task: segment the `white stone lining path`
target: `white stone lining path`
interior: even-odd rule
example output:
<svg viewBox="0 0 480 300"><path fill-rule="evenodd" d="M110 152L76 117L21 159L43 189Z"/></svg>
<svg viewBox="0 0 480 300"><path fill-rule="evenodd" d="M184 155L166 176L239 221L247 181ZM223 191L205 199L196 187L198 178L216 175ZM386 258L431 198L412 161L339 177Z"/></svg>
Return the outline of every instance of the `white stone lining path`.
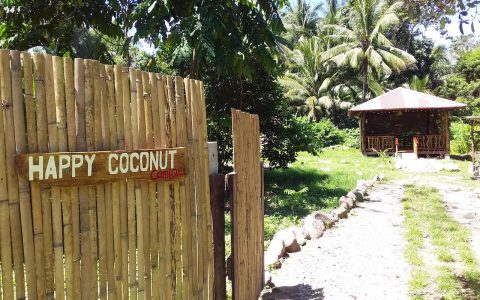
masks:
<svg viewBox="0 0 480 300"><path fill-rule="evenodd" d="M379 183L370 192L366 202L357 203L358 207L352 210L348 219L342 220L332 229L326 231L324 236L317 240L309 241L301 252L291 254L284 262L281 269L273 272L272 280L276 288L265 295L263 299L333 299L337 300L356 299L382 300L393 299L408 299L408 283L410 271L408 264L403 260L403 248L404 244L401 213L402 207L400 200L404 190L400 184L384 183Z"/></svg>

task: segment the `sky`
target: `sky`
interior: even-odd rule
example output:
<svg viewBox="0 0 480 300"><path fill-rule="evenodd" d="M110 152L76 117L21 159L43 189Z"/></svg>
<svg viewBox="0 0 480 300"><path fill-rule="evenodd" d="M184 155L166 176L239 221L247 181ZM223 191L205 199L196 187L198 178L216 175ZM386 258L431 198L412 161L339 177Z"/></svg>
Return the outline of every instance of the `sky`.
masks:
<svg viewBox="0 0 480 300"><path fill-rule="evenodd" d="M429 26L426 28L421 24L419 28L425 37L431 38L434 42L436 46L444 46L448 48L451 42L451 39L449 39L445 36L442 36L433 26ZM447 35L452 38L462 35L459 28L459 18L453 15L451 24L446 24ZM144 41L140 39L140 48L145 51L149 53L155 53L155 48ZM475 21L476 35L480 35L480 23L478 17ZM472 33L469 25L464 25L464 34L466 35ZM308 0L311 4L315 4L320 2L324 2L324 0ZM476 7L480 10L480 4Z"/></svg>
<svg viewBox="0 0 480 300"><path fill-rule="evenodd" d="M431 38L434 42L436 46L443 46L447 47L451 44L451 39L447 39L446 37L441 35L439 31L438 31L432 26L426 27L422 26L418 28L423 32L424 36ZM452 16L452 22L446 25L447 35L453 38L461 35L459 28L459 20L457 16ZM480 29L480 23L478 17L476 21L475 20L476 35L479 35ZM468 34L472 33L470 29L470 25L464 25L464 34ZM311 4L315 4L325 2L325 0L308 0ZM476 8L480 10L480 4Z"/></svg>

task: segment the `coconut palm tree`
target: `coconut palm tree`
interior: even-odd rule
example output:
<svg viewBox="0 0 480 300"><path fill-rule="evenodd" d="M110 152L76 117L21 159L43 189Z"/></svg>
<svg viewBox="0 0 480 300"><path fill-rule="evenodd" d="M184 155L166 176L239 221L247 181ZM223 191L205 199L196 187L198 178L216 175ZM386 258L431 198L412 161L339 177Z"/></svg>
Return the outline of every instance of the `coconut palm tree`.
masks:
<svg viewBox="0 0 480 300"><path fill-rule="evenodd" d="M289 5L286 12L283 17L283 21L287 32L285 38L293 44L297 43L300 39L304 38L308 38L316 34L316 30L317 24L320 20L319 14L322 4L311 5L305 0L297 0L295 5Z"/></svg>
<svg viewBox="0 0 480 300"><path fill-rule="evenodd" d="M426 92L430 83L430 80L428 75L426 75L422 78L415 75L414 74L407 85L410 89L421 92Z"/></svg>
<svg viewBox="0 0 480 300"><path fill-rule="evenodd" d="M331 117L333 122L338 125L338 114L339 110L348 108L351 104L348 89L348 85L343 82L338 85L338 72L329 66L329 63L325 63L323 57L326 45L325 41L318 37L313 37L307 40L302 41L292 53L289 63L291 67L289 71L280 79L280 83L285 87L287 97L290 101L290 105L296 109L296 116L306 116L312 121L316 121L322 116Z"/></svg>
<svg viewBox="0 0 480 300"><path fill-rule="evenodd" d="M341 67L348 66L361 71L362 79L362 102L366 100L370 82L376 78L400 72L414 66L415 62L415 58L407 52L395 47L383 33L399 23L398 11L402 6L402 2L395 2L389 6L388 1L380 0L353 0L352 7L352 13L346 26L334 24L325 24L323 27L333 33L327 34L336 45L327 50L324 56L326 60L331 60Z"/></svg>

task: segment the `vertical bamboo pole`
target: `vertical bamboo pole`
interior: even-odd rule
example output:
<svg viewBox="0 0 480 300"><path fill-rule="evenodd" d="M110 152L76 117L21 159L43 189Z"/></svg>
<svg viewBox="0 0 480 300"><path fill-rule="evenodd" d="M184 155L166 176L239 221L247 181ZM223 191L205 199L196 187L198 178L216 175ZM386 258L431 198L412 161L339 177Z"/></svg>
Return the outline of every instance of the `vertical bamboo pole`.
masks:
<svg viewBox="0 0 480 300"><path fill-rule="evenodd" d="M170 240L170 212L167 203L169 203L169 192L168 185L162 181L161 183L157 183L158 202L158 213L159 249L160 291L164 291L164 299L171 299L172 295L171 284L171 277L170 268L171 262L170 258L171 256L169 238ZM160 75L156 75L156 81L158 97L158 115L159 137L157 142L160 147L167 147L167 137L166 118L167 114L166 105L167 101L166 88L164 77Z"/></svg>
<svg viewBox="0 0 480 300"><path fill-rule="evenodd" d="M202 149L200 132L201 122L199 115L200 92L198 84L195 80L191 80L191 87L192 92L191 101L191 105L190 112L192 120L192 133L194 158L196 162L195 165L195 178L196 194L197 216L197 223L198 231L197 235L198 261L198 280L197 297L205 298L205 263L208 263L204 260L205 250L204 244L207 242L205 238L205 222L204 209L205 201L203 193L201 189L202 181L201 177L203 165L201 161L202 158L201 153Z"/></svg>
<svg viewBox="0 0 480 300"><path fill-rule="evenodd" d="M475 140L475 136L474 132L475 126L475 120L472 119L470 122L470 130L471 148L471 158L473 167L475 168L476 164L476 159Z"/></svg>
<svg viewBox="0 0 480 300"><path fill-rule="evenodd" d="M89 299L98 298L97 255L97 241L96 204L95 187L88 186L85 192L80 188L80 195L85 197L84 199L80 198L81 223L83 218L88 218L88 225L81 225L84 229L89 238L88 247L84 249L90 253L85 253L86 259L86 268L91 273L87 274L82 274L82 278L89 282L85 284L85 291L82 286L82 298ZM82 146L85 146L86 151L94 151L94 70L93 61L89 60L84 60L84 66L85 70L84 75L85 88L84 101L84 117L85 123L80 125L85 127L80 131L85 132L85 138L82 142ZM82 119L77 118L77 129ZM82 204L86 205L86 211L82 211ZM82 258L84 257L82 248ZM82 240L82 243L88 243ZM83 195L84 192L88 195ZM79 103L77 99L77 105ZM83 262L82 267L83 270Z"/></svg>
<svg viewBox="0 0 480 300"><path fill-rule="evenodd" d="M161 188L159 188L159 184L153 183L153 189L149 184L150 205L151 255L152 285L152 299L156 300L160 300L160 292L165 291L160 289L161 285L159 262L159 223L158 212L160 199L159 199ZM147 140L149 148L161 148L160 141L159 99L157 87L157 78L155 73L149 73L149 82L151 90L151 94L150 103L147 102L146 115L150 116L146 121L152 132Z"/></svg>
<svg viewBox="0 0 480 300"><path fill-rule="evenodd" d="M192 289L191 294L195 296L198 289L198 273L197 238L198 234L197 213L196 201L195 178L195 166L193 137L192 133L193 121L191 109L191 105L193 97L193 89L192 80L188 79L184 79L184 82L186 95L185 99L186 103L186 132L188 157L187 166L187 185L189 192L190 199L188 201L190 213L190 226L193 230L188 231L190 243L189 250L191 252L190 257L191 262L189 267L192 279Z"/></svg>
<svg viewBox="0 0 480 300"><path fill-rule="evenodd" d="M35 247L37 233L42 233L34 226L36 221L33 202L40 201L40 195L38 185L36 189L31 189L27 180L23 181L19 178L21 191L20 198L21 206L23 204L22 215L27 216L34 216L29 218L22 217L22 225L24 233L23 237L25 246L25 258L28 287L28 296L34 299L44 297L44 283L43 279L44 273L43 264L35 266L35 260L38 251L40 258L43 254L43 246L39 249ZM15 123L26 123L26 128L18 128L18 132L26 132L27 136L18 134L17 147L20 154L28 151L33 152L36 148L36 119L33 96L32 58L28 52L21 52L21 58L23 65L24 95L24 103L26 118L24 114L22 122L22 116L15 117ZM19 110L18 114L23 114L24 110L20 105L16 106ZM38 243L43 244L43 240ZM29 280L29 276L34 277ZM37 277L42 275L42 279ZM23 143L20 137L23 137Z"/></svg>
<svg viewBox="0 0 480 300"><path fill-rule="evenodd" d="M122 281L122 249L121 240L122 242L121 233L121 204L122 200L120 199L122 191L120 189L120 182L117 182L112 185L112 198L117 200L112 203L112 208L113 214L112 218L113 226L114 258L115 272L114 270L115 280L115 286L117 298L121 299L128 296L123 296ZM112 84L113 91L109 89L112 94L109 104L110 126L112 128L116 128L114 134L112 134L111 147L113 149L118 149L118 130L117 126L120 122L119 118L117 115L117 103L121 102L121 69L116 66L112 69L107 71L108 74L113 73L109 76L114 76L114 87Z"/></svg>
<svg viewBox="0 0 480 300"><path fill-rule="evenodd" d="M38 93L38 97L36 97L37 116L38 152L49 152L49 146L48 148L50 132L52 130L52 139L56 140L56 128L49 125L52 117L51 113L47 113L47 98L53 99L52 90L52 71L51 56L43 55L42 63L41 65L42 69L38 73L41 78L37 77L35 84L36 94ZM54 260L53 255L52 219L51 190L46 187L41 187L42 201L43 232L44 236L45 270L46 294L47 298L52 299L54 296L54 275L53 264Z"/></svg>
<svg viewBox="0 0 480 300"><path fill-rule="evenodd" d="M54 279L60 280L63 276L63 260L60 253L61 249L57 247L58 237L59 233L54 231L61 222L61 217L60 188L56 186L50 187L51 198L46 201L43 199L46 203L43 214L49 215L49 219L45 227L45 236L48 232L50 242L47 243L45 250L49 257L52 257L50 264L54 263L54 266L48 266L46 274L47 280L50 284L54 285ZM55 94L53 78L53 67L51 55L45 54L45 98L47 114L47 122L48 136L45 142L45 149L48 145L49 152L58 152L58 140L57 123L55 107ZM55 298L54 291L61 294L63 290L63 279L61 284L60 281L50 288L47 285L47 296L50 298ZM56 272L61 273L61 277L55 278ZM51 241L55 242L55 248L53 244ZM45 261L46 264L50 263Z"/></svg>
<svg viewBox="0 0 480 300"><path fill-rule="evenodd" d="M145 249L144 210L143 197L144 195L143 190L143 184L139 181L135 181L136 218L137 236L138 243L137 246L137 253L138 259L137 263L138 267L138 297L141 299L145 298L146 280L144 275L145 273ZM141 111L139 107L143 107L143 90L141 72L131 68L130 71L130 82L133 89L135 85L135 91L131 93L131 108L132 122L133 144L134 149L141 149L142 134L144 137L143 129L145 127L140 127L139 123L141 119L139 115ZM140 132L138 128L142 128L142 132Z"/></svg>
<svg viewBox="0 0 480 300"><path fill-rule="evenodd" d="M156 236L156 230L152 230L152 234L150 233L151 225L157 225L151 223L151 213L156 213L155 200L156 202L156 190L155 183L151 182L149 183L143 182L142 185L142 199L144 211L144 217L145 259L145 269L144 276L146 280L146 291L145 295L147 299L151 299L152 295L151 250L152 238L153 232ZM146 72L141 72L143 94L139 101L139 118L143 121L139 123L139 131L141 132L142 142L141 148L152 148L153 144L153 136L151 103L152 99L151 90L151 86L149 80L149 74Z"/></svg>
<svg viewBox="0 0 480 300"><path fill-rule="evenodd" d="M19 196L21 217L21 223L25 262L25 268L28 294L29 298L34 299L37 297L37 291L35 275L34 247L33 236L32 213L30 199L30 189L28 181L22 178L18 177ZM24 101L22 93L22 81L20 52L16 51L11 51L12 89L12 99L14 119L15 141L15 145L18 154L27 152L27 142L24 107ZM31 63L29 74L31 84Z"/></svg>
<svg viewBox="0 0 480 300"><path fill-rule="evenodd" d="M444 114L445 122L445 126L446 144L446 155L450 155L450 139L449 122L449 118L448 111L445 111Z"/></svg>
<svg viewBox="0 0 480 300"><path fill-rule="evenodd" d="M69 210L67 205L67 209L64 209L64 236L66 268L65 267L66 277L66 294L67 298L77 299L81 299L80 286L80 261L81 257L80 250L80 227L79 202L78 188L74 187L67 190L70 197ZM75 91L74 78L73 61L69 58L64 58L64 70L66 111L67 133L67 145L68 151L77 151L76 125L75 118L76 114L75 107Z"/></svg>
<svg viewBox="0 0 480 300"><path fill-rule="evenodd" d="M188 181L192 196L191 205L191 223L193 228L192 245L192 249L193 253L192 257L193 279L193 296L199 298L199 293L201 286L199 263L200 256L199 253L200 238L199 205L195 186L198 158L196 155L197 151L197 145L194 141L194 130L197 125L195 122L196 119L193 113L193 103L197 98L195 88L194 80L188 79L184 79L187 93L186 94L187 129L187 134L188 148L187 148L189 160L188 173Z"/></svg>
<svg viewBox="0 0 480 300"><path fill-rule="evenodd" d="M180 202L182 238L183 275L183 299L189 299L193 297L192 292L192 272L191 260L193 253L191 250L191 233L192 228L190 220L191 212L190 208L191 196L189 187L185 179L179 182L180 194ZM186 147L187 145L187 131L184 83L181 77L175 77L176 118L177 136L177 146ZM190 159L187 154L185 163L188 169Z"/></svg>
<svg viewBox="0 0 480 300"><path fill-rule="evenodd" d="M118 241L119 243L115 245L115 251L116 255L119 255L119 259L115 259L117 286L117 294L119 299L123 299L128 297L128 232L127 211L126 182L123 180L119 182L119 201L114 202L120 206L114 206L114 210L118 210L120 212L114 214L114 224L116 235L120 238ZM123 69L119 66L115 66L114 70L115 82L115 98L116 112L117 140L117 149L125 149L125 142L123 104L124 99L123 74ZM116 215L120 219L116 220ZM126 96L128 98L128 92Z"/></svg>
<svg viewBox="0 0 480 300"><path fill-rule="evenodd" d="M78 190L79 228L79 238L81 265L77 266L80 274L75 278L81 278L76 283L74 292L77 299L88 299L91 297L93 288L92 284L91 275L93 271L93 260L91 256L90 233L90 224L88 212L88 186L81 186ZM74 59L74 77L75 103L76 107L75 112L76 144L76 150L81 151L86 151L85 109L86 85L91 83L87 80L91 80L86 77L85 67L86 63L81 59ZM71 207L74 207L73 202Z"/></svg>
<svg viewBox="0 0 480 300"><path fill-rule="evenodd" d="M65 298L63 259L63 247L62 202L66 207L63 209L68 210L68 205L65 204L70 202L68 190L57 187L52 187L52 205L53 227L54 256L55 258L55 284L56 296L59 300ZM55 113L55 121L56 129L51 129L57 133L57 145L53 145L54 141L50 140L50 148L52 152L67 151L67 142L65 100L65 91L63 73L63 60L59 57L52 57L53 65L53 82L54 94L53 103L49 102L49 107L55 107L55 110L49 109Z"/></svg>
<svg viewBox="0 0 480 300"><path fill-rule="evenodd" d="M177 225L177 218L179 214L178 200L179 188L178 182L169 183L169 204L166 206L170 213L169 224L170 229L171 259L171 282L173 294L172 296L175 300L181 297L181 293L176 293L182 291L182 278L178 271L179 265L181 269L180 260L180 244L179 246L180 238L179 239L180 229ZM167 121L168 119L167 125L168 141L169 147L175 147L176 143L175 108L175 96L173 82L173 78L169 76L167 78Z"/></svg>
<svg viewBox="0 0 480 300"><path fill-rule="evenodd" d="M129 283L130 291L129 289L130 299L137 299L138 284L137 279L137 251L136 228L135 192L135 184L134 180L127 180L127 196L128 218L129 251ZM136 74L134 70L130 68L129 73L125 73L123 78L124 96L123 105L125 117L125 145L127 150L134 150L133 138L135 125L134 127L131 105L131 101L136 101Z"/></svg>
<svg viewBox="0 0 480 300"><path fill-rule="evenodd" d="M205 267L204 288L205 292L204 294L207 299L210 299L213 293L213 259L212 236L212 224L210 204L209 176L208 171L208 153L206 109L204 89L203 82L197 81L199 92L199 106L198 115L201 125L199 129L200 133L200 149L202 157L201 158L201 175L202 181L200 182L201 190L201 194L203 197L203 209L202 213L204 216L203 218L205 223L203 228L205 241L204 246L203 259L206 265Z"/></svg>
<svg viewBox="0 0 480 300"><path fill-rule="evenodd" d="M118 194L119 183L106 183L106 201L107 245L107 265L108 291L109 299L116 299L121 290L116 288L115 271L115 257L119 258L121 254L121 248L119 250L120 253L117 255L114 245L115 233L114 215L114 200L118 204L119 195ZM113 78L113 67L109 65L105 66L106 97L102 99L104 118L103 116L104 125L104 149L116 149L117 136L116 123L114 119L115 110L115 106ZM119 216L115 219L119 220ZM117 208L120 205L115 205Z"/></svg>
<svg viewBox="0 0 480 300"><path fill-rule="evenodd" d="M7 179L10 217L13 258L15 273L15 284L16 296L20 298L25 298L25 285L23 261L23 252L22 237L20 215L18 180L15 170L14 158L16 150L15 145L13 108L12 97L12 83L9 50L0 50L1 64L1 73L2 105L4 114L6 130L5 133L7 173Z"/></svg>
<svg viewBox="0 0 480 300"><path fill-rule="evenodd" d="M107 269L106 224L105 190L105 186L102 184L98 184L94 187L96 188L97 202L98 238L98 249L99 283L99 293L100 299L107 299ZM102 105L102 98L104 95L104 83L105 71L98 61L94 61L94 150L103 150Z"/></svg>
<svg viewBox="0 0 480 300"><path fill-rule="evenodd" d="M39 147L37 138L40 131L46 131L46 112L40 108L45 107L44 76L44 56L38 53L33 56L34 64L35 96L30 99L31 101L26 102L28 145L29 152L38 152ZM42 191L38 183L31 183L32 207L35 252L36 274L38 297L40 299L45 299L46 295L45 248L45 240L43 226ZM24 59L25 81L25 94L29 95L33 94L33 79L28 74L28 70L32 69L28 65L29 59ZM30 58L29 53L23 53L24 58Z"/></svg>
<svg viewBox="0 0 480 300"><path fill-rule="evenodd" d="M10 222L8 185L6 142L6 132L4 122L3 108L0 112L0 226L0 237L1 241L0 246L0 254L2 265L2 286L5 299L14 299L14 294L13 273L12 264L13 260L12 255L12 242ZM4 65L3 52L0 61L0 66L1 70L0 77L1 84L0 93L1 98L9 96L3 93L7 93L4 82L3 81L7 80L4 69L9 70L10 68Z"/></svg>

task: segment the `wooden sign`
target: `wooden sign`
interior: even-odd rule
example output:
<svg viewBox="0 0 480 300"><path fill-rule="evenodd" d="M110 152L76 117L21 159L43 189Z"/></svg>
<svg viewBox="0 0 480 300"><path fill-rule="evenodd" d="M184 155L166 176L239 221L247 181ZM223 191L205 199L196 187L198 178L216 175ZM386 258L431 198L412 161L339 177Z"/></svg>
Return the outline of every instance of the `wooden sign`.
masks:
<svg viewBox="0 0 480 300"><path fill-rule="evenodd" d="M158 149L150 149L131 151L113 151L79 152L37 153L20 154L15 157L15 161L18 175L30 181L38 182L42 184L60 186L71 186L92 185L100 183L117 181L123 179L134 179L154 181L172 181L180 179L186 175L185 166L185 147L178 148Z"/></svg>

